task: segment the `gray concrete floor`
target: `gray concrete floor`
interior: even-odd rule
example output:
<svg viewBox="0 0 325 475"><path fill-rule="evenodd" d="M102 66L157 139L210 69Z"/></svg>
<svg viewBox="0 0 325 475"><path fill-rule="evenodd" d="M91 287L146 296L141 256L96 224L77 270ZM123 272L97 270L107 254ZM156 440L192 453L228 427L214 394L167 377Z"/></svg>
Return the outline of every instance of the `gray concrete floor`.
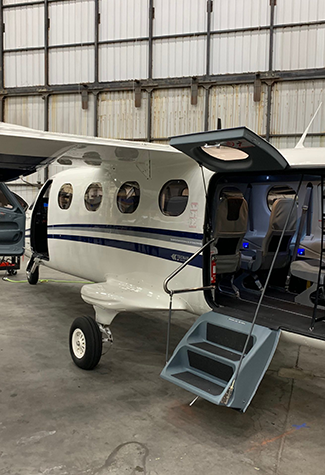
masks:
<svg viewBox="0 0 325 475"><path fill-rule="evenodd" d="M34 287L26 283L11 283L0 280L1 305L0 324L0 475L74 475L143 474L152 475L179 474L230 475L237 474L318 475L325 473L325 355L318 351L281 344L249 409L243 414L199 400L189 408L193 395L163 380L158 376L164 364L167 312L122 313L113 321L112 328L115 341L112 348L102 359L98 368L91 372L82 371L73 364L68 351L68 332L73 319L81 315L92 314L92 309L80 299L80 283L41 283ZM194 321L192 316L181 312L173 319L172 340L174 346ZM40 278L69 279L74 278L42 268ZM25 279L24 271L20 271L14 279Z"/></svg>

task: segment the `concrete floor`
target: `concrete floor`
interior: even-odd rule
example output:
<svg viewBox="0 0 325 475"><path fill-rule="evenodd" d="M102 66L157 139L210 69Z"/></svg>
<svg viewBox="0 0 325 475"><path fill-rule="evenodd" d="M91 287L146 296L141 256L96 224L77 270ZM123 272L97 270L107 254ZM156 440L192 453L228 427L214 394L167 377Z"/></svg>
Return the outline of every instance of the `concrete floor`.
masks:
<svg viewBox="0 0 325 475"><path fill-rule="evenodd" d="M92 314L92 309L81 300L79 292L81 284L47 282L33 287L26 283L11 283L0 280L1 303L0 352L0 475L7 475L101 475L116 474L179 475L288 474L320 475L325 473L325 355L314 350L281 345L248 411L244 414L213 405L202 399L189 408L193 395L161 379L158 375L164 364L165 339L167 312L121 314L113 321L112 330L115 340L113 347L102 359L98 368L91 372L82 371L73 364L68 351L68 331L73 319L81 315ZM172 332L173 346L177 343L195 319L182 312L174 317ZM70 279L74 278L42 268L41 278ZM25 279L24 272L20 271L14 279Z"/></svg>

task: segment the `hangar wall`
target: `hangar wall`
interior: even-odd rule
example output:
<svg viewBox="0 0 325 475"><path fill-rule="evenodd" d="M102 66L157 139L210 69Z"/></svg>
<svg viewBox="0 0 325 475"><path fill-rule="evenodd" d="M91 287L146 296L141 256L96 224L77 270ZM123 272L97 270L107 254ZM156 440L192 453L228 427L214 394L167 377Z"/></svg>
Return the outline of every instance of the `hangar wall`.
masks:
<svg viewBox="0 0 325 475"><path fill-rule="evenodd" d="M169 136L216 128L219 116L223 127L246 125L281 148L294 146L320 102L325 100L325 2L321 0L24 0L0 0L0 56L3 67L0 73L0 112L2 120L43 130L117 138L155 141L167 144ZM325 146L324 105L311 128L306 145ZM30 202L37 189L18 183L14 185ZM27 179L32 182L43 181L45 177L40 173ZM60 167L50 166L50 174L58 171Z"/></svg>

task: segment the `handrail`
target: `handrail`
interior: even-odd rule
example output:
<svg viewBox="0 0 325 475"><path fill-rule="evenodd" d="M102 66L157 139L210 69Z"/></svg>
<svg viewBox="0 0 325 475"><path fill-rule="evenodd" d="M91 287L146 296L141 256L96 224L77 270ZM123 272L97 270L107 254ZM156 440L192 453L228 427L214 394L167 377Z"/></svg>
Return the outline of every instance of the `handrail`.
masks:
<svg viewBox="0 0 325 475"><path fill-rule="evenodd" d="M166 293L170 295L180 293L190 292L200 290L202 290L209 289L205 287L189 288L174 290L170 290L168 287L168 283L177 275L196 257L209 245L216 239L212 238L206 243L198 250L188 259L183 263L174 271L166 278L163 284L163 288ZM213 288L213 285L208 288Z"/></svg>
<svg viewBox="0 0 325 475"><path fill-rule="evenodd" d="M206 243L198 250L188 259L183 263L164 280L163 287L164 291L170 296L169 311L167 332L166 351L166 362L167 364L169 354L170 332L171 325L172 305L173 295L182 293L193 292L203 290L211 290L215 288L214 285L192 288L186 288L182 289L170 290L168 287L169 282L177 275L196 257L207 247L216 239L212 238Z"/></svg>

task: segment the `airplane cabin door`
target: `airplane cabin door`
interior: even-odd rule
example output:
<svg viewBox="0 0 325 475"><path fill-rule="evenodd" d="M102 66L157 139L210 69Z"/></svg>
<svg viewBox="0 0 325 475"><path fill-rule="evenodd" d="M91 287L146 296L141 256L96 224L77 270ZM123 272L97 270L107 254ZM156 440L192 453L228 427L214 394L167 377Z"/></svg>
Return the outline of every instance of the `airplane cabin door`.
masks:
<svg viewBox="0 0 325 475"><path fill-rule="evenodd" d="M52 183L52 180L49 180L44 186L41 190L38 196L32 211L30 236L31 242L31 247L34 254L36 254L43 259L49 260L48 241L47 235L48 215L49 196Z"/></svg>
<svg viewBox="0 0 325 475"><path fill-rule="evenodd" d="M0 256L19 256L23 254L25 241L25 212L15 196L5 184L0 182Z"/></svg>

